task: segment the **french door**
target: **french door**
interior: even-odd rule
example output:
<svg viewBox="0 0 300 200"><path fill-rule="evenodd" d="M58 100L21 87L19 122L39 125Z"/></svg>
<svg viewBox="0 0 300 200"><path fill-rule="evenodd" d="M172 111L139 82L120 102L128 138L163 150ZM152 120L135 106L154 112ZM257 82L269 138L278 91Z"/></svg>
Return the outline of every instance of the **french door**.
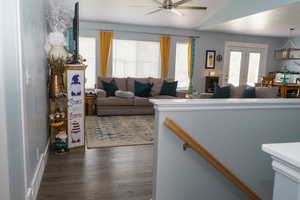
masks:
<svg viewBox="0 0 300 200"><path fill-rule="evenodd" d="M266 55L266 48L262 47L252 47L248 45L244 45L242 43L239 45L226 45L225 56L224 74L223 81L226 83L231 84L235 86L244 85L254 86L258 81L261 76L265 73Z"/></svg>

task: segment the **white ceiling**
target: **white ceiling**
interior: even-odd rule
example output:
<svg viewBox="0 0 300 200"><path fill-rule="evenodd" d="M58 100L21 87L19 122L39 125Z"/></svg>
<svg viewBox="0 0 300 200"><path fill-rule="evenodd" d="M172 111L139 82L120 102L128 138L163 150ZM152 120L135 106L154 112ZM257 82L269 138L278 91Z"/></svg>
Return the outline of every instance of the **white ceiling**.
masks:
<svg viewBox="0 0 300 200"><path fill-rule="evenodd" d="M207 11L191 10L184 10L180 11L185 15L183 16L178 16L173 13L166 11L156 13L152 15L146 15L146 13L153 10L159 6L152 0L80 0L80 20L96 21L118 23L133 24L154 26L171 27L190 29L194 29L198 27L208 18L213 15L217 12L230 0L194 0L190 3L184 4L186 5L205 6L209 7ZM154 7L147 7L149 8L141 7L129 7L132 5L149 5ZM176 2L177 0L173 0Z"/></svg>
<svg viewBox="0 0 300 200"><path fill-rule="evenodd" d="M80 20L114 23L133 24L151 26L168 27L204 30L224 32L244 34L285 37L288 36L288 30L291 26L296 28L295 35L300 35L300 3L294 3L300 0L286 0L293 3L289 5L289 6L266 11L260 13L230 21L216 25L213 23L208 23L221 14L228 16L231 12L232 16L234 11L231 7L234 5L240 9L244 9L243 4L240 0L195 0L185 5L198 6L208 6L208 11L190 10L182 10L183 16L178 16L167 11L159 12L152 15L146 15L147 12L151 11L157 7L157 4L152 0L50 0L50 2L57 3L69 8L73 8L76 1L80 2ZM131 7L131 5L150 5L154 7ZM268 4L266 4L261 6L267 9ZM240 11L240 17L242 13L248 13ZM251 9L253 14L255 9Z"/></svg>
<svg viewBox="0 0 300 200"><path fill-rule="evenodd" d="M207 30L214 31L234 33L243 34L258 35L267 36L284 37L289 36L289 28L295 28L294 35L300 36L300 3L296 3L298 4L293 4L289 6L275 9L263 12L249 16L234 20L221 24L212 26L202 30Z"/></svg>

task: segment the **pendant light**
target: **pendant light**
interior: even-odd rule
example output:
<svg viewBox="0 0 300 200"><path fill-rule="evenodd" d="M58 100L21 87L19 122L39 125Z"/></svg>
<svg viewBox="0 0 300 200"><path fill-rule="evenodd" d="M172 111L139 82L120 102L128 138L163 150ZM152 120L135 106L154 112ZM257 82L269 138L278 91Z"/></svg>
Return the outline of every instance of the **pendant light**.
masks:
<svg viewBox="0 0 300 200"><path fill-rule="evenodd" d="M290 28L289 31L289 37L287 43L280 49L275 50L275 59L280 60L300 60L300 49L296 47L296 43L293 40L293 33L295 29L294 28Z"/></svg>

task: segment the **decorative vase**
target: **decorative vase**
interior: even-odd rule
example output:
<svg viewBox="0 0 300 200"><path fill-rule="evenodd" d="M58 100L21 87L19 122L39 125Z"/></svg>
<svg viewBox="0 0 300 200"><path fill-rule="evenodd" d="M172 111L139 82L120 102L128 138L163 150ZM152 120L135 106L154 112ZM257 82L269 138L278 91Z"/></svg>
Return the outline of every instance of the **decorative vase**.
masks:
<svg viewBox="0 0 300 200"><path fill-rule="evenodd" d="M61 58L66 59L68 57L68 53L63 45L52 45L51 49L49 53L49 57L53 57L54 59Z"/></svg>
<svg viewBox="0 0 300 200"><path fill-rule="evenodd" d="M62 81L58 75L54 75L53 77L52 75L51 82L50 97L54 98L60 96L61 92L63 92L62 85Z"/></svg>

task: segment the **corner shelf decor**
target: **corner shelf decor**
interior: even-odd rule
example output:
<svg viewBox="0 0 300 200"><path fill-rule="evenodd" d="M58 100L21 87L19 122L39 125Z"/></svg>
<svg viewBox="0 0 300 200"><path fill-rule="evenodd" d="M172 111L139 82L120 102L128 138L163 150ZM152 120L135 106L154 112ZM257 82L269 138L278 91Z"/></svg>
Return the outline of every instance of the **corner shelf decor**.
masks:
<svg viewBox="0 0 300 200"><path fill-rule="evenodd" d="M85 104L85 94L84 81L86 65L78 64L66 64L64 59L53 58L48 60L49 72L49 125L51 144L54 150L58 153L67 152L69 149L84 146L85 120L84 106Z"/></svg>

